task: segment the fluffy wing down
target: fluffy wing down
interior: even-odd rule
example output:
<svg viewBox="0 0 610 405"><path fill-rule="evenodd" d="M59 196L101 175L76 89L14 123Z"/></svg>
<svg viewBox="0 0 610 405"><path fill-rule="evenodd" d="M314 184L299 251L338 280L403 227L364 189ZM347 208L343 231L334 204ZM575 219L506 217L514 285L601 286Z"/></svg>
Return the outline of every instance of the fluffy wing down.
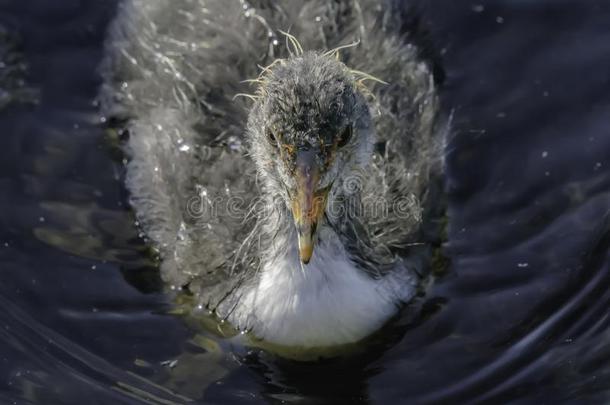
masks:
<svg viewBox="0 0 610 405"><path fill-rule="evenodd" d="M162 272L166 280L176 286L185 285L196 279L199 288L218 288L217 296L231 290L243 277L228 277L257 270L257 257L251 253L256 247L257 213L248 209L255 205L258 194L255 170L245 151L244 137L249 99L238 95L254 91L253 86L243 81L259 76L260 68L290 53L280 30L289 31L298 39L304 49L330 49L355 42L359 45L342 50L339 55L349 67L375 76L389 84L371 84L370 93L377 112L376 124L381 146L372 169L359 183L364 195L376 195L392 202L409 195L413 198L405 213L377 216L359 217L369 243L385 261L403 244L409 240L418 222L419 204L438 148L433 139L437 107L432 76L427 66L419 61L416 48L408 44L401 32L400 14L392 1L384 9L375 1L330 2L323 0L300 2L216 0L125 0L109 33L106 60L101 70L105 79L101 94L105 115L123 119L130 134L125 148L128 155L127 184L139 223L162 256Z"/></svg>

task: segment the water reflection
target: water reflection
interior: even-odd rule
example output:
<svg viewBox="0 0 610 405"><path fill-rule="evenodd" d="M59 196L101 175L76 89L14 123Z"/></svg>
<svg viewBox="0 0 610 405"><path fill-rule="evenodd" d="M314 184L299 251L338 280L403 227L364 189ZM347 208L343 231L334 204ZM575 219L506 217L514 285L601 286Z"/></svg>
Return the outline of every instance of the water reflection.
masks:
<svg viewBox="0 0 610 405"><path fill-rule="evenodd" d="M40 88L40 104L13 103L0 113L0 275L0 402L77 404L94 397L99 403L274 402L318 403L473 402L607 402L610 395L609 275L610 137L607 132L609 41L605 23L610 13L606 2L523 2L487 1L471 5L435 0L422 7L436 39L447 46L443 56L447 78L442 100L454 110L455 133L447 155L450 204L449 241L444 251L452 260L451 271L439 276L421 300L417 315L407 314L384 333L384 339L362 355L312 365L287 361L245 344L239 337L224 338L171 313L176 307L162 287L153 255L138 235L121 181L123 166L99 121L93 100L99 81L94 72L101 57L104 29L112 13L112 2L51 2L31 0L1 6L0 24L20 33L28 72L21 73L31 88Z"/></svg>

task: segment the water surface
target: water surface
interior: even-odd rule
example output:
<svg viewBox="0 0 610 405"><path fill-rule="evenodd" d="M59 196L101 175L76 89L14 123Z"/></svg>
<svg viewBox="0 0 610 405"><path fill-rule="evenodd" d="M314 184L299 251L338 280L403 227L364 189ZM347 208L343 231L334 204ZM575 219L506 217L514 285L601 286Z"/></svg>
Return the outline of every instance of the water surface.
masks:
<svg viewBox="0 0 610 405"><path fill-rule="evenodd" d="M453 111L454 133L447 149L447 185L449 201L449 236L444 251L451 264L421 302L421 315L388 331L385 343L372 348L366 355L314 364L293 363L222 337L170 313L174 308L161 286L155 262L136 228L122 181L124 171L121 152L108 136L94 100L100 84L98 72L106 26L116 10L116 0L84 1L0 0L0 58L17 67L8 76L5 64L0 66L0 337L0 402L21 404L252 403L385 403L490 402L608 402L610 398L610 269L609 265L610 223L610 6L606 1L477 1L432 0L422 4L422 17L441 53L446 78L440 95L447 112Z"/></svg>

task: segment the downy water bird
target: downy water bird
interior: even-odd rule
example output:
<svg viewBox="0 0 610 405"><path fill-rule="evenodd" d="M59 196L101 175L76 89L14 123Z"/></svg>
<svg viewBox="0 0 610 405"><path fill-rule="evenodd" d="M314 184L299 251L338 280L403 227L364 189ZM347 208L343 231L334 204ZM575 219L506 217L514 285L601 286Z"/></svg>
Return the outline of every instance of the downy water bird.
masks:
<svg viewBox="0 0 610 405"><path fill-rule="evenodd" d="M108 36L101 94L104 115L122 119L129 134L124 146L127 156L126 182L139 225L161 257L161 273L169 285L192 294L197 303L194 310L213 311L218 317L264 341L281 346L313 348L335 346L360 341L377 330L412 299L424 277L428 250L422 240L422 225L434 198L431 185L442 169L441 151L448 121L440 113L433 71L406 29L406 12L400 1L350 0L341 1L127 0L122 3Z"/></svg>

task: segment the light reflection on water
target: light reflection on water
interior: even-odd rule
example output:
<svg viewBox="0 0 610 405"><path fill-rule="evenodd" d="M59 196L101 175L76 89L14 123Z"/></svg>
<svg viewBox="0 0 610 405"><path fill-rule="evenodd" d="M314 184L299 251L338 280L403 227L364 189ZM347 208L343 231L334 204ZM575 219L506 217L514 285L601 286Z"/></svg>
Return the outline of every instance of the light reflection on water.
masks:
<svg viewBox="0 0 610 405"><path fill-rule="evenodd" d="M610 10L604 2L485 2L465 4L442 0L429 1L423 11L438 42L445 45L444 60L447 77L441 98L454 112L455 135L448 148L449 238L445 251L451 260L451 271L440 277L421 303L421 315L387 330L387 339L364 355L316 364L297 364L245 346L241 337L224 338L210 319L207 327L171 314L175 309L159 278L154 257L139 236L122 184L123 166L116 146L108 141L92 101L100 83L95 72L102 54L103 31L116 6L113 1L90 3L29 1L0 6L0 24L21 35L28 72L19 72L40 102L17 98L1 111L0 209L0 340L0 401L8 403L183 403L190 399L211 403L283 401L298 402L394 402L407 399L434 402L441 400L607 401L610 382L609 279L610 135L607 128L610 60L608 31L604 29Z"/></svg>

